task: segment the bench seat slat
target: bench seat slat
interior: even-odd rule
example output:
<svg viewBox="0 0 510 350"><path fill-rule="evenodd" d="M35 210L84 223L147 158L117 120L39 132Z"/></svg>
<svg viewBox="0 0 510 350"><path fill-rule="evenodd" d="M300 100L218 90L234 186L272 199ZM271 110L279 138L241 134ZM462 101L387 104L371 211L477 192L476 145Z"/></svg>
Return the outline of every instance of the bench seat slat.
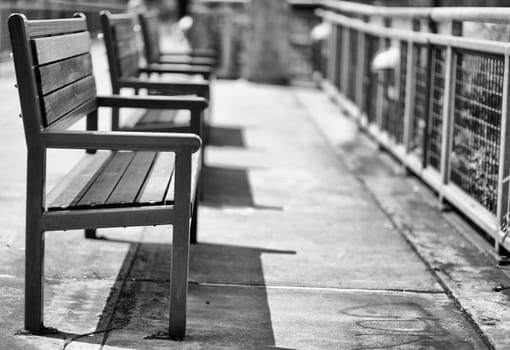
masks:
<svg viewBox="0 0 510 350"><path fill-rule="evenodd" d="M47 125L49 125L67 113L80 106L80 105L96 96L96 91L94 77L90 75L84 78L64 87L49 94L43 98L43 109L45 113L46 121Z"/></svg>
<svg viewBox="0 0 510 350"><path fill-rule="evenodd" d="M173 176L175 161L175 153L167 152L161 152L156 159L151 172L141 193L137 201L141 204L162 204L169 186L170 181Z"/></svg>
<svg viewBox="0 0 510 350"><path fill-rule="evenodd" d="M40 79L41 92L44 95L52 91L92 74L92 63L90 54L88 52L87 54L78 56L62 61L36 68Z"/></svg>
<svg viewBox="0 0 510 350"><path fill-rule="evenodd" d="M148 173L152 166L157 153L158 152L144 151L146 152L140 151L135 154L129 166L105 204L108 205L121 205L130 203L134 203L144 184Z"/></svg>
<svg viewBox="0 0 510 350"><path fill-rule="evenodd" d="M149 109L151 110L133 109L135 110L125 111L125 114L120 114L125 117L127 121L125 124L120 126L120 130L125 131L143 131L147 132L151 131L164 132L190 132L190 113L186 110L167 110Z"/></svg>
<svg viewBox="0 0 510 350"><path fill-rule="evenodd" d="M169 132L189 132L190 115L188 111L182 110L147 110L135 124L125 129L127 130L146 131Z"/></svg>
<svg viewBox="0 0 510 350"><path fill-rule="evenodd" d="M86 154L76 165L65 178L61 181L47 194L48 210L66 209L73 205L75 200L80 197L80 196L99 171L104 165L107 160L111 155L111 152L107 151L102 151L95 154Z"/></svg>
<svg viewBox="0 0 510 350"><path fill-rule="evenodd" d="M189 124L189 114L187 111L171 110L148 110L143 116L137 123L137 125L150 124L157 123L176 124L180 119Z"/></svg>
<svg viewBox="0 0 510 350"><path fill-rule="evenodd" d="M169 185L173 186L173 179L175 162L175 154L171 152L123 151L113 152L100 150L97 154L85 156L50 192L47 196L48 210L50 211L83 209L92 207L113 208L123 207L131 205L140 206L152 205L173 204L173 187L172 194L168 195ZM197 171L196 153L193 157L193 172Z"/></svg>
<svg viewBox="0 0 510 350"><path fill-rule="evenodd" d="M134 156L134 152L128 152L120 151L115 153L111 160L97 177L77 204L77 206L100 206L104 205L112 192L114 190L120 179L128 167Z"/></svg>
<svg viewBox="0 0 510 350"><path fill-rule="evenodd" d="M57 36L37 38L32 40L35 48L35 55L34 59L37 64L41 65L49 63L88 52L90 49L90 33L87 31L83 32Z"/></svg>

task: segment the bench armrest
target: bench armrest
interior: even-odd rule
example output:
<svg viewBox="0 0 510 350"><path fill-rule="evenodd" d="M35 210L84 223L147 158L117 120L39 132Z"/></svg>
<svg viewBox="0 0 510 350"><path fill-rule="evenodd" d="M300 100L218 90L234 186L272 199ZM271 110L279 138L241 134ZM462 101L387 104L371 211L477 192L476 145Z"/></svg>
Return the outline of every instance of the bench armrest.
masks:
<svg viewBox="0 0 510 350"><path fill-rule="evenodd" d="M146 79L134 78L123 78L118 81L121 88L146 89L154 90L163 92L167 93L192 94L196 94L202 96L209 96L209 84L204 82L181 82L175 81L169 82L151 81Z"/></svg>
<svg viewBox="0 0 510 350"><path fill-rule="evenodd" d="M69 131L46 131L42 132L42 136L43 146L47 148L76 149L91 149L124 150L165 151L170 152L188 151L195 152L199 150L201 146L201 139L197 135L186 133L132 132L106 131Z"/></svg>
<svg viewBox="0 0 510 350"><path fill-rule="evenodd" d="M197 110L203 111L208 105L207 100L201 97L180 97L158 96L124 96L114 95L112 96L97 96L97 103L99 107L126 108L164 109L174 109Z"/></svg>
<svg viewBox="0 0 510 350"><path fill-rule="evenodd" d="M145 73L167 73L190 74L198 74L208 76L212 74L213 70L210 66L204 66L181 64L159 64L151 64L145 67L140 68L138 72Z"/></svg>

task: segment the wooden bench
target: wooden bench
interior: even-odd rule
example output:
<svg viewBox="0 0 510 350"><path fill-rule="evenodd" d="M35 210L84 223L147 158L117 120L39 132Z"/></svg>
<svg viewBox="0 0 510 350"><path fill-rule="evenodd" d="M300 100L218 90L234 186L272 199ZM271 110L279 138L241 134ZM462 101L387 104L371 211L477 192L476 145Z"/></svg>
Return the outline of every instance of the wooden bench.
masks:
<svg viewBox="0 0 510 350"><path fill-rule="evenodd" d="M196 198L201 162L200 145L201 115L207 104L205 99L198 97L169 97L153 96L145 97L97 96L90 51L90 35L87 29L85 16L80 14L70 19L28 21L22 14L12 14L8 20L28 155L27 168L25 309L25 326L28 331L44 333L47 329L43 324L44 235L47 231L82 229L93 230L99 228L172 224L173 230L170 289L170 308L169 337L182 339L185 334L190 230L196 230ZM97 131L99 107L126 108L186 109L191 111L193 134ZM45 195L47 149L81 149L88 150L81 161ZM69 130L70 126L82 119L86 119L86 130Z"/></svg>
<svg viewBox="0 0 510 350"><path fill-rule="evenodd" d="M113 93L118 94L124 88L129 88L137 92L141 89L146 89L150 94L167 95L183 95L194 94L209 99L210 93L209 80L199 81L187 79L155 80L149 77L154 74L159 75L167 73L194 75L200 75L207 79L212 75L213 71L212 67L181 64L159 64L151 63L144 65L140 65L140 52L137 40L137 34L135 30L136 16L129 14L112 14L107 11L102 11L100 16L109 66L111 84ZM143 115L131 129L156 130L172 130L186 128L182 125L176 124L169 114L153 115ZM119 129L119 112L114 109L112 119L114 129Z"/></svg>
<svg viewBox="0 0 510 350"><path fill-rule="evenodd" d="M162 51L160 45L160 35L159 30L160 26L159 15L159 11L152 10L154 11L140 12L138 17L143 39L145 59L150 64L180 63L183 64L216 66L216 53L214 50L204 49L197 49L185 51Z"/></svg>

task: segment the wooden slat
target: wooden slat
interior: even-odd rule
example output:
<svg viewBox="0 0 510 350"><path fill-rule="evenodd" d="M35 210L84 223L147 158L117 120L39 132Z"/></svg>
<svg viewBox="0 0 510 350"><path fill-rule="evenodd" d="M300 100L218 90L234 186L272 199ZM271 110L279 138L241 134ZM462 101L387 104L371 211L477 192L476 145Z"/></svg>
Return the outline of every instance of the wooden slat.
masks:
<svg viewBox="0 0 510 350"><path fill-rule="evenodd" d="M85 31L87 30L86 20L82 18L74 18L72 19L39 20L29 21L28 24L28 33L27 33L30 37L39 36L52 35L56 35L74 32Z"/></svg>
<svg viewBox="0 0 510 350"><path fill-rule="evenodd" d="M113 25L112 32L113 30L114 38L117 40L122 40L131 37L135 36L134 30L134 26L132 22L127 22L127 21L122 23Z"/></svg>
<svg viewBox="0 0 510 350"><path fill-rule="evenodd" d="M79 206L99 206L104 205L106 201L112 192L132 160L135 152L123 152L119 151L114 154L110 161L103 170L97 177L90 187L77 204Z"/></svg>
<svg viewBox="0 0 510 350"><path fill-rule="evenodd" d="M159 29L157 21L157 19L153 19L153 20L147 22L148 27L147 30L149 37L151 47L151 51L156 55L155 59L159 58L160 50L159 33Z"/></svg>
<svg viewBox="0 0 510 350"><path fill-rule="evenodd" d="M110 208L107 215L97 209L90 209L46 212L42 214L42 218L41 229L45 231L66 230L81 229L93 226L97 228L140 226L150 226L170 224L174 223L176 218L175 211L171 206L159 206L155 205L148 207L130 207Z"/></svg>
<svg viewBox="0 0 510 350"><path fill-rule="evenodd" d="M136 153L132 161L112 193L106 202L107 205L119 205L131 203L134 203L144 183L158 152L145 151L147 152L136 152Z"/></svg>
<svg viewBox="0 0 510 350"><path fill-rule="evenodd" d="M153 14L139 14L139 22L141 25L145 46L145 51L146 57L149 63L156 62L159 60L160 53L159 40L159 19L157 14L151 13Z"/></svg>
<svg viewBox="0 0 510 350"><path fill-rule="evenodd" d="M65 209L73 205L80 197L87 188L91 180L93 180L98 171L104 166L105 162L112 153L103 151L92 155L87 153L80 162L71 170L69 174L65 177L51 190L47 196L48 210Z"/></svg>
<svg viewBox="0 0 510 350"><path fill-rule="evenodd" d="M119 70L120 76L125 77L136 76L138 72L139 64L139 56L136 54L129 56L125 57L118 61L119 66Z"/></svg>
<svg viewBox="0 0 510 350"><path fill-rule="evenodd" d="M175 159L175 153L161 152L158 155L147 180L144 188L139 196L138 201L141 204L148 203L153 204L162 203L168 189L169 183L174 171Z"/></svg>
<svg viewBox="0 0 510 350"><path fill-rule="evenodd" d="M122 40L117 41L116 46L117 50L116 51L117 57L118 59L134 55L139 53L137 43L135 39L135 37L130 37L130 38Z"/></svg>
<svg viewBox="0 0 510 350"><path fill-rule="evenodd" d="M137 125L149 124L158 123L173 124L176 122L176 118L179 110L148 110L143 116L137 123ZM184 118L189 124L189 118Z"/></svg>
<svg viewBox="0 0 510 350"><path fill-rule="evenodd" d="M78 56L62 61L36 68L40 81L40 89L43 95L44 95L63 86L67 85L84 77L92 74L92 63L90 53L85 53L87 54Z"/></svg>
<svg viewBox="0 0 510 350"><path fill-rule="evenodd" d="M40 65L63 59L85 53L90 50L90 35L88 31L73 34L33 39L33 43L35 50L35 55L34 59L36 63Z"/></svg>
<svg viewBox="0 0 510 350"><path fill-rule="evenodd" d="M94 77L92 76L88 76L78 81L59 90L53 92L45 96L42 101L46 119L46 125L49 125L64 115L96 96L96 91Z"/></svg>
<svg viewBox="0 0 510 350"><path fill-rule="evenodd" d="M124 24L133 23L134 19L133 15L129 13L119 13L115 14L109 14L108 18L111 24L114 25Z"/></svg>
<svg viewBox="0 0 510 350"><path fill-rule="evenodd" d="M201 151L192 154L191 185L191 192L194 193L195 191L199 176L199 172L203 170L200 169L201 159ZM175 195L175 176L172 176L165 199L165 204L170 204L174 203Z"/></svg>
<svg viewBox="0 0 510 350"><path fill-rule="evenodd" d="M97 109L97 101L95 97L87 101L70 112L66 114L64 118L61 118L54 122L52 124L45 128L45 130L60 130L68 128L75 124L79 120L91 112Z"/></svg>

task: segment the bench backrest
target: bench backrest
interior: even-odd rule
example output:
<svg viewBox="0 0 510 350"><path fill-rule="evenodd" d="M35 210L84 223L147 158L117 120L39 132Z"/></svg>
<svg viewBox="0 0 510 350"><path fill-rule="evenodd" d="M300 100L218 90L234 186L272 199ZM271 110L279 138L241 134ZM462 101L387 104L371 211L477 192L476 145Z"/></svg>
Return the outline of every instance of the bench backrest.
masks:
<svg viewBox="0 0 510 350"><path fill-rule="evenodd" d="M19 94L27 144L37 141L37 135L46 128L68 123L91 112L96 109L96 89L90 52L91 42L84 14L78 14L70 19L38 20L28 20L23 14L12 14L9 19L9 28Z"/></svg>
<svg viewBox="0 0 510 350"><path fill-rule="evenodd" d="M139 14L139 22L140 24L144 42L144 49L145 57L148 63L153 63L158 62L161 53L160 49L159 18L159 11L151 11L149 12L144 12Z"/></svg>
<svg viewBox="0 0 510 350"><path fill-rule="evenodd" d="M118 83L119 78L126 77L133 77L138 76L139 70L139 63L140 57L135 29L135 17L130 14L112 14L108 11L102 11L100 15L106 50L108 59L112 88L114 93L118 93L119 86Z"/></svg>

